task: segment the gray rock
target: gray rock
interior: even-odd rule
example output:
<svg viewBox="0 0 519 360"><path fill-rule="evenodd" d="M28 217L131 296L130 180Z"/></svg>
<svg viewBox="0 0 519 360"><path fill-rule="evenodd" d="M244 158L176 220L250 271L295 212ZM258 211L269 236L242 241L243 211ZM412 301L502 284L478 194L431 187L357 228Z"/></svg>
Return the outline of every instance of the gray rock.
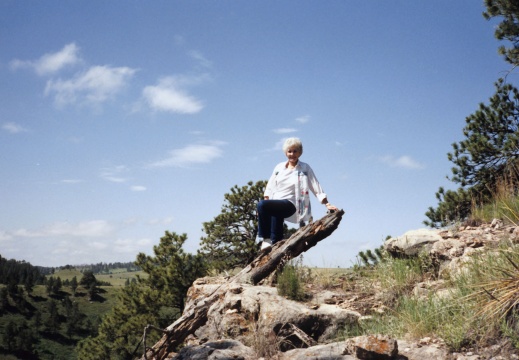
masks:
<svg viewBox="0 0 519 360"><path fill-rule="evenodd" d="M253 350L237 341L229 339L205 343L201 345L189 346L183 347L178 354L171 358L173 360L225 360L229 359L240 360L254 360L258 358Z"/></svg>
<svg viewBox="0 0 519 360"><path fill-rule="evenodd" d="M280 354L279 360L356 360L357 358L352 355L344 354L345 344L344 342L338 342L329 344L313 346L313 347L305 349L296 349L285 352Z"/></svg>
<svg viewBox="0 0 519 360"><path fill-rule="evenodd" d="M424 251L429 252L431 249L434 243L442 240L442 238L437 230L423 229L412 230L397 238L391 238L384 243L384 248L391 254L395 256L415 256Z"/></svg>
<svg viewBox="0 0 519 360"><path fill-rule="evenodd" d="M344 353L347 354L355 355L357 359L364 360L389 360L394 359L398 354L398 345L396 340L384 335L369 335L352 338L345 341L346 345Z"/></svg>
<svg viewBox="0 0 519 360"><path fill-rule="evenodd" d="M241 284L236 290L227 292L222 299L210 307L208 313L208 322L196 331L195 335L201 342L212 341L224 338L233 338L247 345L254 344L274 343L272 346L276 346L283 351L298 347L307 347L337 338L339 333L345 328L356 325L361 315L357 312L341 308L334 305L322 304L315 309L306 304L290 300L278 295L276 288L272 287ZM206 288L206 283L197 281L189 292L196 293L201 302L204 293L214 291L213 285Z"/></svg>
<svg viewBox="0 0 519 360"><path fill-rule="evenodd" d="M448 353L446 349L442 347L435 344L430 345L418 344L413 342L409 342L404 340L398 340L399 354L396 359L420 360L444 360L448 358Z"/></svg>

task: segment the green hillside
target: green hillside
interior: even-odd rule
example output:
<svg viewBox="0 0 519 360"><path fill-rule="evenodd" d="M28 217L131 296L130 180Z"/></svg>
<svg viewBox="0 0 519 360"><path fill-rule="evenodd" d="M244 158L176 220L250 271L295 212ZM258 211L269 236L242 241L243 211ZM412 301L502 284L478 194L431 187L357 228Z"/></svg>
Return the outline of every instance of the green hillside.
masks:
<svg viewBox="0 0 519 360"><path fill-rule="evenodd" d="M77 359L75 349L77 342L91 335L95 335L102 316L113 308L122 287L138 275L143 276L142 272L133 271L129 272L123 268L110 270L110 273L95 274L95 279L103 285L97 286L95 296L91 298L87 289L79 284L74 297L72 287L65 285L71 283L74 276L79 283L83 276L82 272L74 268L69 267L55 271L52 275L45 276L47 280L51 277L55 279L59 278L63 286L55 293L50 293L46 285L35 285L29 295L22 285L0 285L0 359L50 359L54 360L63 359Z"/></svg>

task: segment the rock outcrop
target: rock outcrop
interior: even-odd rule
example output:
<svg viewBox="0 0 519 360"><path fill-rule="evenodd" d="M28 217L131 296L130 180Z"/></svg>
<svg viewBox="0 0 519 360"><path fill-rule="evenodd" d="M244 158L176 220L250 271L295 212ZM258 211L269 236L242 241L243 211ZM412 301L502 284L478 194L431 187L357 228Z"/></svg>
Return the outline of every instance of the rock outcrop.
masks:
<svg viewBox="0 0 519 360"><path fill-rule="evenodd" d="M331 234L338 226L345 211L340 210L328 214L318 221L309 224L301 228L288 239L281 241L270 247L261 251L255 259L236 275L213 288L212 292L206 296L193 297L192 305L185 308L181 317L168 327L162 331L164 335L152 348L146 348L146 335L150 326L146 328L143 340L145 349L143 359L151 358L161 360L171 358L170 354L191 335L208 322L210 309L218 305L228 292L237 292L242 283L255 285L282 268L287 262L303 253ZM305 336L300 334L303 339Z"/></svg>
<svg viewBox="0 0 519 360"><path fill-rule="evenodd" d="M399 257L404 256L408 257L412 256L416 256L422 253L428 255L438 265L440 278L446 272L456 272L460 270L463 264L467 261L476 253L496 249L502 242L515 243L519 242L519 226L511 225L504 225L501 220L496 219L488 224L482 224L478 226L470 226L466 225L445 229L424 229L414 230L407 232L401 236L389 239L384 243L384 247L392 256Z"/></svg>
<svg viewBox="0 0 519 360"><path fill-rule="evenodd" d="M186 308L182 317L165 330L165 336L141 358L144 359L241 359L245 360L268 359L286 360L375 359L423 360L458 359L473 360L477 358L470 354L450 354L440 339L425 338L418 341L411 341L376 335L371 336L349 337L345 335L364 321L371 321L370 313L384 311L382 303L378 304L375 295L369 302L361 294L348 291L342 287L324 290L312 288L313 297L304 302L291 301L279 295L276 288L262 283L268 275L290 258L287 254L295 255L303 252L331 233L337 224L330 230L326 222L311 225L284 244L277 244L271 249L261 253L248 267L232 278L208 277L196 280L189 290ZM478 226L465 226L449 229L424 229L411 231L399 237L385 241L385 249L395 257L411 257L426 254L437 264L440 273L460 271L464 263L477 252L496 248L502 241L515 243L519 241L519 227L506 225L499 221L494 221L490 224ZM415 296L426 296L430 293L440 294L444 289L443 280L418 283L414 289ZM177 353L173 349L180 343L186 344Z"/></svg>

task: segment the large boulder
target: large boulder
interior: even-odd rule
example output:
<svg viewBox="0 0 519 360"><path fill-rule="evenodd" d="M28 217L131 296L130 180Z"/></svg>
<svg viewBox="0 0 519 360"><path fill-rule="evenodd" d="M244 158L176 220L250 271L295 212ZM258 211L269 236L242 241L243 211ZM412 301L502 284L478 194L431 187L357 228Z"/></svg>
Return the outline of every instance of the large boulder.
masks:
<svg viewBox="0 0 519 360"><path fill-rule="evenodd" d="M181 349L178 354L174 355L170 360L225 360L229 359L244 360L257 360L257 357L253 349L246 346L235 340L229 339L225 339L199 345L191 346L187 346Z"/></svg>
<svg viewBox="0 0 519 360"><path fill-rule="evenodd" d="M317 307L290 300L278 295L276 287L256 286L244 284L236 284L208 309L208 322L194 333L200 343L226 338L232 338L254 348L262 348L266 342L284 351L294 348L309 347L331 339L336 339L342 330L356 325L361 315L357 312L326 304L321 304ZM196 281L190 290L188 308L194 298L202 299L214 292L220 280L203 278ZM277 344L272 344L272 339L278 339Z"/></svg>
<svg viewBox="0 0 519 360"><path fill-rule="evenodd" d="M425 229L420 229L418 230L412 230L407 232L403 235L395 238L391 238L385 241L384 247L389 253L395 257L406 257L415 256L424 251L429 252L435 243L442 240L442 238L437 230Z"/></svg>

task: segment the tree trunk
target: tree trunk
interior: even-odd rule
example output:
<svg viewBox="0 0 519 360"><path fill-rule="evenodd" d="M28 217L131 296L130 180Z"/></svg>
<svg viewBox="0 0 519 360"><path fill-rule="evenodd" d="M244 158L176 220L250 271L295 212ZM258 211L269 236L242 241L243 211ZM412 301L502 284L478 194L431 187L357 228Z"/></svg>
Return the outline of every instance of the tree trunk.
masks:
<svg viewBox="0 0 519 360"><path fill-rule="evenodd" d="M153 347L145 350L142 360L163 360L180 345L184 342L188 335L192 334L207 322L208 309L228 292L231 287L241 283L250 283L255 285L267 277L277 269L283 267L285 263L298 256L312 247L335 231L342 219L344 211L340 210L326 215L318 221L309 224L295 232L289 239L277 243L269 248L262 250L254 260L241 271L227 282L219 287L208 297L202 300L190 308L185 310L183 315L172 324L164 330L164 335Z"/></svg>

